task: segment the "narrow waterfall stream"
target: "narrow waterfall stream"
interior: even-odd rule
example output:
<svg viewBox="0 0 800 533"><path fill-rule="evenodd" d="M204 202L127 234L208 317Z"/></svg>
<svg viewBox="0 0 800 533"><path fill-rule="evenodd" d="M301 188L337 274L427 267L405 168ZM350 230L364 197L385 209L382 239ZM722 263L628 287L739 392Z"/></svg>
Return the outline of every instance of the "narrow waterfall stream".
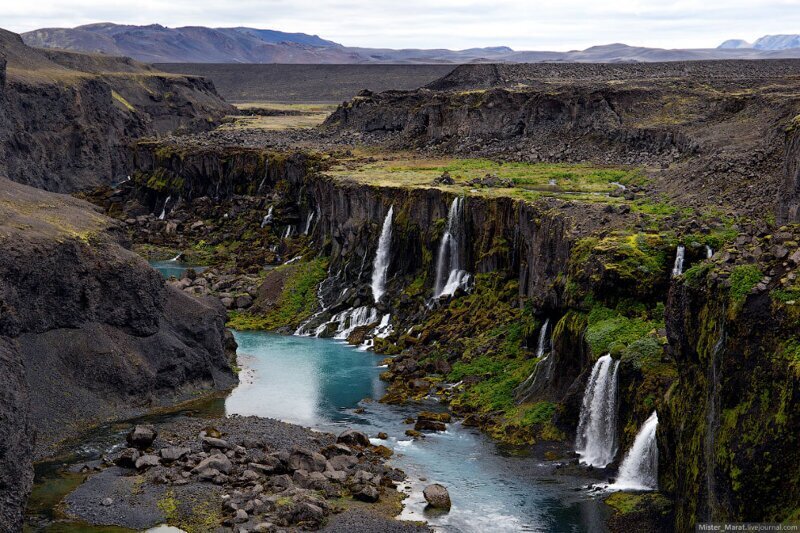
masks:
<svg viewBox="0 0 800 533"><path fill-rule="evenodd" d="M609 353L596 360L584 393L575 445L576 451L580 456L581 463L597 467L603 468L613 461L617 451L617 398L619 361L613 359Z"/></svg>
<svg viewBox="0 0 800 533"><path fill-rule="evenodd" d="M632 446L626 455L621 465L616 482L608 488L615 490L657 490L658 452L656 438L656 432L658 420L655 410L645 422L636 437Z"/></svg>
<svg viewBox="0 0 800 533"><path fill-rule="evenodd" d="M263 217L260 228L264 228L267 225L271 223L273 219L273 206L271 205L268 210L267 214Z"/></svg>
<svg viewBox="0 0 800 533"><path fill-rule="evenodd" d="M672 277L680 276L683 272L685 252L685 248L684 245L678 245L676 252L676 256L672 272Z"/></svg>
<svg viewBox="0 0 800 533"><path fill-rule="evenodd" d="M385 292L385 286L389 264L391 259L390 254L392 234L393 204L389 209L385 217L382 228L374 261L373 268L371 286L374 299L377 303Z"/></svg>
<svg viewBox="0 0 800 533"><path fill-rule="evenodd" d="M168 204L171 199L171 196L168 196L165 201L163 206L162 211L159 216L159 220L164 220L166 217Z"/></svg>
<svg viewBox="0 0 800 533"><path fill-rule="evenodd" d="M445 232L442 237L437 257L436 278L434 293L435 298L447 295L453 295L457 289L464 288L469 284L471 276L464 268L463 247L463 240L465 236L464 227L463 198L457 196L451 204L448 215Z"/></svg>
<svg viewBox="0 0 800 533"><path fill-rule="evenodd" d="M536 352L536 356L539 360L531 373L526 380L519 385L515 391L515 396L518 402L524 401L531 396L536 394L546 389L552 378L555 369L554 364L554 358L550 352L549 317L543 324L540 330Z"/></svg>

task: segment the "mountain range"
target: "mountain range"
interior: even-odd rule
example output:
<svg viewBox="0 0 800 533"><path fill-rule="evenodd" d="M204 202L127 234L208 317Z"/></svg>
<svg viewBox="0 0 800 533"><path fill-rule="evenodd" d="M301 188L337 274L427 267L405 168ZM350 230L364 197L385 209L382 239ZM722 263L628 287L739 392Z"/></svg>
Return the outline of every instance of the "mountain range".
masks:
<svg viewBox="0 0 800 533"><path fill-rule="evenodd" d="M350 47L313 35L244 27L212 28L197 26L170 28L156 24L143 26L97 23L73 28L44 28L21 34L25 43L33 47L62 49L128 57L148 63L254 63L349 64L372 63L422 64L488 62L600 62L604 63L723 59L800 58L800 35L779 35L765 36L752 43L737 39L726 41L716 48L704 49L668 49L639 47L618 43L565 52L539 51L517 51L505 46L460 50L436 49L399 49Z"/></svg>

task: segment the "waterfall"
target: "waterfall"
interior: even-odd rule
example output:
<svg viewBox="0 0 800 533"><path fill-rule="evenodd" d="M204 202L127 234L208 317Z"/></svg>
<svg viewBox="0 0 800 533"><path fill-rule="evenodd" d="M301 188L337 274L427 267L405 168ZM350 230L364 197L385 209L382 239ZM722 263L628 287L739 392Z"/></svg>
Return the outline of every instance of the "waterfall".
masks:
<svg viewBox="0 0 800 533"><path fill-rule="evenodd" d="M596 360L584 393L575 445L576 451L581 457L581 463L602 468L612 462L616 454L617 448L617 390L619 361L613 360L609 353Z"/></svg>
<svg viewBox="0 0 800 533"><path fill-rule="evenodd" d="M312 211L308 216L306 222L305 228L303 233L304 235L308 235L311 228L311 225L313 221L315 216L315 212Z"/></svg>
<svg viewBox="0 0 800 533"><path fill-rule="evenodd" d="M547 347L549 338L547 334L549 329L549 317L543 324L540 330L537 346L536 355L537 358L541 358L545 354Z"/></svg>
<svg viewBox="0 0 800 533"><path fill-rule="evenodd" d="M180 253L179 253L174 257L169 260L171 262L176 262L180 260L183 254L183 252L182 252Z"/></svg>
<svg viewBox="0 0 800 533"><path fill-rule="evenodd" d="M706 245L705 247L707 260L708 259L711 259L713 255L713 250L710 246Z"/></svg>
<svg viewBox="0 0 800 533"><path fill-rule="evenodd" d="M436 298L445 295L453 295L458 288L464 288L470 283L471 275L463 269L462 258L462 246L464 238L463 205L463 198L456 197L451 204L448 215L445 233L442 238L437 257L436 278L434 294Z"/></svg>
<svg viewBox="0 0 800 533"><path fill-rule="evenodd" d="M658 421L657 413L654 411L641 428L636 437L632 446L626 455L620 468L617 479L609 488L620 490L657 490L658 453L656 439L656 432Z"/></svg>
<svg viewBox="0 0 800 533"><path fill-rule="evenodd" d="M555 369L555 356L551 353L546 353L551 343L550 339L548 335L549 329L549 319L546 319L541 328L537 346L536 355L539 359L529 377L514 390L515 397L519 403L526 401L539 392L546 390L553 377Z"/></svg>
<svg viewBox="0 0 800 533"><path fill-rule="evenodd" d="M330 322L338 323L337 330L334 336L335 339L346 340L356 328L366 326L371 324L377 322L378 318L377 310L368 306L362 306L344 311L334 316Z"/></svg>
<svg viewBox="0 0 800 533"><path fill-rule="evenodd" d="M293 226L289 225L290 226L287 226L286 230L283 236L283 239L288 239L293 233Z"/></svg>
<svg viewBox="0 0 800 533"><path fill-rule="evenodd" d="M166 216L167 212L167 206L171 198L169 195L165 201L161 214L159 216L159 220L164 220Z"/></svg>
<svg viewBox="0 0 800 533"><path fill-rule="evenodd" d="M392 230L393 204L389 209L384 220L373 265L372 280L371 286L373 295L375 302L379 301L385 291L385 285L390 259L390 254Z"/></svg>
<svg viewBox="0 0 800 533"><path fill-rule="evenodd" d="M672 276L675 277L680 276L683 272L683 268L685 251L685 247L682 245L678 245L676 253L676 257L672 272Z"/></svg>
<svg viewBox="0 0 800 533"><path fill-rule="evenodd" d="M272 204L269 208L267 213L262 220L261 224L261 228L263 228L268 224L272 222L273 216L273 207Z"/></svg>

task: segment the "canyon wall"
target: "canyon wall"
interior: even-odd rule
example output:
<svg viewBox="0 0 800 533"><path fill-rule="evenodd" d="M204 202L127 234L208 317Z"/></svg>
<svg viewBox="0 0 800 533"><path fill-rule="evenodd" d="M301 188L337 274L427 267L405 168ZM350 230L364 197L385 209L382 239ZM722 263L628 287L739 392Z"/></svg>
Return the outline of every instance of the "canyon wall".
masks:
<svg viewBox="0 0 800 533"><path fill-rule="evenodd" d="M555 372L549 386L520 402L555 401L560 405L556 421L567 442L573 437L585 381L598 352L596 338L608 325L593 326L594 315L622 307L634 310L630 316L612 314L609 324L622 320L624 327L644 327L639 338L612 349L620 364L619 460L652 410L658 409L659 487L674 502L676 530L690 530L699 520L782 520L791 515L797 484L796 432L797 378L785 353L792 334L786 311L771 307L767 295L749 296L732 315L726 270L753 259L753 252L725 254L705 262L705 249L697 243L686 248L686 276L670 277L677 239L651 231L618 236L608 229L633 225L623 212L589 224L605 207L548 199L532 202L468 195L464 200L465 268L473 274L487 273L516 287L514 305L532 308L538 320L552 319ZM376 186L324 175L324 162L316 156L300 152L284 154L241 149L186 150L143 144L137 148L137 160L143 165L129 188L141 212L157 213L168 196L192 202L211 195L221 206L234 199L241 214L243 202L256 212L247 214L256 224L272 205L276 213L270 229L280 236L290 225L298 228L314 214L310 228L311 253L328 257L328 277L319 293L329 315L357 305L372 305L392 314L392 324L399 333L424 323L437 306L424 303L432 294L437 252L454 196L443 189ZM390 205L394 214L386 299L374 304L368 287L380 229ZM390 365L403 382L413 383L437 366L403 354ZM450 342L447 331L434 328L414 337L397 334L412 355L422 343ZM649 331L657 322L635 322L642 308L657 314L659 307L666 323L665 331ZM722 284L713 290L697 284L698 271ZM471 332L497 325L476 314ZM410 286L422 287L422 300L409 297ZM535 332L529 330L527 343L535 343ZM791 235L780 238L791 247ZM579 232L576 220L585 224Z"/></svg>
<svg viewBox="0 0 800 533"><path fill-rule="evenodd" d="M3 367L3 399L0 415L0 433L4 437L0 455L4 478L0 488L0 514L13 529L21 524L22 508L32 481L31 461L51 455L63 440L78 436L91 425L140 414L148 409L194 398L197 394L230 389L237 381L231 368L232 340L224 334L225 311L215 300L199 300L166 286L161 276L136 255L120 246L118 230L112 220L98 214L90 204L70 197L45 192L0 178L0 362Z"/></svg>
<svg viewBox="0 0 800 533"><path fill-rule="evenodd" d="M0 87L0 101L3 111L0 121L0 170L12 180L53 191L69 192L124 180L131 170L130 142L140 137L161 135L173 131L204 131L216 125L223 116L234 110L216 94L212 84L204 79L163 73L128 59L39 50L25 46L18 35L0 29L0 56L4 57Z"/></svg>

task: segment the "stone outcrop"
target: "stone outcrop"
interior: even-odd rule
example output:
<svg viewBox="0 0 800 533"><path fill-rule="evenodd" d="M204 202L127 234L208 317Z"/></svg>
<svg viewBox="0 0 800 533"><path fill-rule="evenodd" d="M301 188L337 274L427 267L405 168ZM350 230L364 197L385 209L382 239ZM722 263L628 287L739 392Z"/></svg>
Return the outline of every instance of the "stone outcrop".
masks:
<svg viewBox="0 0 800 533"><path fill-rule="evenodd" d="M799 445L800 423L797 406L800 399L800 376L797 365L797 313L795 299L785 297L790 291L778 286L779 280L793 280L796 263L777 260L768 253L757 263L745 266L720 265L672 288L666 313L669 348L676 360L679 378L668 396L665 409L659 412L659 487L674 498L677 530L689 530L698 522L740 521L749 522L781 522L796 512L796 504L800 495ZM736 272L746 267L756 274L740 292ZM757 269L772 274L761 279ZM746 247L735 247L739 253L746 253Z"/></svg>
<svg viewBox="0 0 800 533"><path fill-rule="evenodd" d="M0 104L4 112L0 116L0 171L12 180L53 191L66 192L122 181L130 174L132 160L128 145L138 137L163 134L172 131L202 131L210 128L233 109L219 97L210 82L201 78L160 73L151 67L123 58L115 58L54 51L42 51L25 46L18 35L0 29L0 55L5 58L0 64Z"/></svg>
<svg viewBox="0 0 800 533"><path fill-rule="evenodd" d="M4 438L0 454L3 482L0 486L0 512L5 524L18 524L32 477L31 460L47 456L61 440L78 435L89 424L132 415L194 397L199 393L228 389L237 382L224 346L224 309L213 300L199 300L166 286L160 275L136 255L120 246L113 221L97 213L88 202L42 191L0 178L0 363L3 369L3 401L0 407L0 433Z"/></svg>

